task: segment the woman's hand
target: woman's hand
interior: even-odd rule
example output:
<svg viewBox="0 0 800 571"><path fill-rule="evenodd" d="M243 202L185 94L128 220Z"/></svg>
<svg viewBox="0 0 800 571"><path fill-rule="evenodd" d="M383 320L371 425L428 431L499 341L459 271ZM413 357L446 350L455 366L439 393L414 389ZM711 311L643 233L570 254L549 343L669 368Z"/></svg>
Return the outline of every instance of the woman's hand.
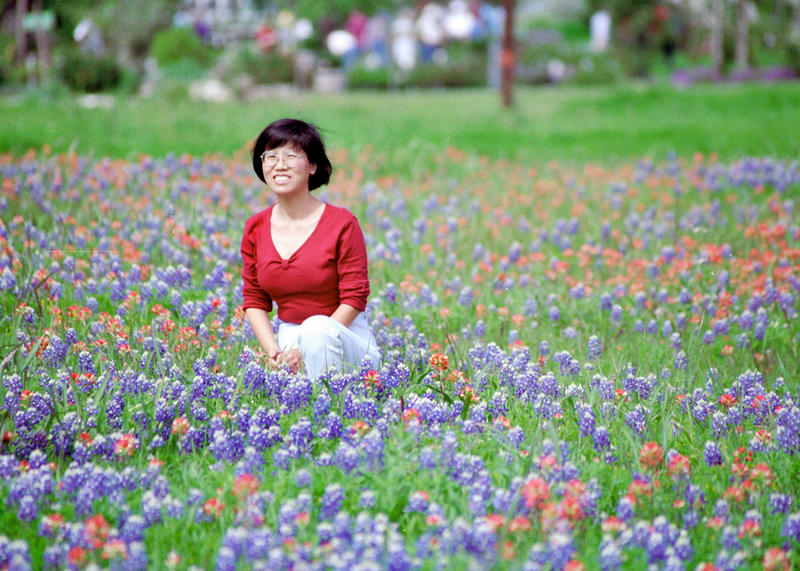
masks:
<svg viewBox="0 0 800 571"><path fill-rule="evenodd" d="M287 351L281 352L277 356L272 358L271 361L275 366L287 366L291 373L296 373L303 368L303 363L302 354L300 350L296 348L292 348Z"/></svg>

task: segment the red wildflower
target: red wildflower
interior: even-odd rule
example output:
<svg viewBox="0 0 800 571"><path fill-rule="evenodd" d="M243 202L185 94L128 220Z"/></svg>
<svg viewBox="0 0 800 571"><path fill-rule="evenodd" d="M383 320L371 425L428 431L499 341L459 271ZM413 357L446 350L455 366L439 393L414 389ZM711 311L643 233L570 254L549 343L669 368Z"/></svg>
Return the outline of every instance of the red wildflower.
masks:
<svg viewBox="0 0 800 571"><path fill-rule="evenodd" d="M791 561L788 552L778 547L772 547L766 551L763 557L762 564L765 571L790 571L791 567Z"/></svg>
<svg viewBox="0 0 800 571"><path fill-rule="evenodd" d="M648 468L652 469L655 468L662 463L663 457L663 448L655 442L646 442L641 448L639 455L639 460L642 467L646 469Z"/></svg>
<svg viewBox="0 0 800 571"><path fill-rule="evenodd" d="M775 480L775 476L772 470L766 463L762 462L753 467L750 472L750 477L756 482L768 486Z"/></svg>
<svg viewBox="0 0 800 571"><path fill-rule="evenodd" d="M82 547L76 546L69 550L68 555L68 562L71 566L78 567L82 567L87 563L88 559L88 551Z"/></svg>
<svg viewBox="0 0 800 571"><path fill-rule="evenodd" d="M732 485L724 492L723 497L726 499L733 501L737 503L742 503L744 500L746 495L744 489L738 486Z"/></svg>
<svg viewBox="0 0 800 571"><path fill-rule="evenodd" d="M304 511L297 514L294 519L294 523L298 525L307 525L310 521L310 517L309 513Z"/></svg>
<svg viewBox="0 0 800 571"><path fill-rule="evenodd" d="M523 531L529 531L531 528L531 521L527 517L520 515L516 515L509 523L508 528L510 532Z"/></svg>
<svg viewBox="0 0 800 571"><path fill-rule="evenodd" d="M165 566L169 569L173 569L177 567L181 563L182 559L178 552L173 550L167 555L165 562Z"/></svg>
<svg viewBox="0 0 800 571"><path fill-rule="evenodd" d="M468 402L477 402L481 399L473 392L471 385L466 385L460 390L459 396L463 401Z"/></svg>
<svg viewBox="0 0 800 571"><path fill-rule="evenodd" d="M235 497L241 500L256 493L258 491L259 481L252 473L244 473L237 477L232 487L232 492Z"/></svg>
<svg viewBox="0 0 800 571"><path fill-rule="evenodd" d="M415 422L413 421L419 422L420 418L420 414L418 410L414 408L408 408L403 411L401 419L407 423Z"/></svg>
<svg viewBox="0 0 800 571"><path fill-rule="evenodd" d="M677 478L683 476L688 476L690 472L690 462L688 458L682 454L676 453L670 459L668 466L668 473L673 478Z"/></svg>
<svg viewBox="0 0 800 571"><path fill-rule="evenodd" d="M741 462L734 462L732 465L731 470L733 474L741 479L743 479L747 477L749 471L749 467L745 464Z"/></svg>
<svg viewBox="0 0 800 571"><path fill-rule="evenodd" d="M138 439L133 435L129 433L125 433L119 438L115 444L114 451L117 456L132 456L134 452L138 447Z"/></svg>
<svg viewBox="0 0 800 571"><path fill-rule="evenodd" d="M550 455L541 455L537 460L537 465L542 472L546 473L550 473L555 470L558 466L557 460L554 456Z"/></svg>
<svg viewBox="0 0 800 571"><path fill-rule="evenodd" d="M203 508L204 513L209 516L216 518L220 517L226 505L216 498L210 498L204 503Z"/></svg>
<svg viewBox="0 0 800 571"><path fill-rule="evenodd" d="M447 355L443 353L438 352L431 355L429 359L430 366L435 369L439 371L443 371L449 369L449 361Z"/></svg>
<svg viewBox="0 0 800 571"><path fill-rule="evenodd" d="M362 436L370 430L371 426L363 421L359 420L354 422L350 429L351 435L356 436Z"/></svg>
<svg viewBox="0 0 800 571"><path fill-rule="evenodd" d="M762 443L769 443L772 439L772 435L771 431L764 429L759 429L756 433L756 438Z"/></svg>
<svg viewBox="0 0 800 571"><path fill-rule="evenodd" d="M59 513L54 513L49 515L45 515L42 519L42 525L47 533L51 533L56 530L60 529L64 522L65 521L63 515Z"/></svg>
<svg viewBox="0 0 800 571"><path fill-rule="evenodd" d="M559 506L559 518L573 521L577 521L583 517L583 513L579 499L573 496L565 496Z"/></svg>
<svg viewBox="0 0 800 571"><path fill-rule="evenodd" d="M439 514L431 514L426 517L426 524L430 526L436 526L444 524L444 518Z"/></svg>
<svg viewBox="0 0 800 571"><path fill-rule="evenodd" d="M500 529L505 526L506 520L503 515L494 513L495 514L490 514L485 517L486 523L494 530Z"/></svg>
<svg viewBox="0 0 800 571"><path fill-rule="evenodd" d="M531 508L536 507L537 509L541 509L542 504L550 497L548 484L542 478L534 478L527 481L522 488L521 493L525 500L526 507Z"/></svg>
<svg viewBox="0 0 800 571"><path fill-rule="evenodd" d="M508 560L513 560L515 557L515 553L512 542L507 540L503 543L501 555L503 559Z"/></svg>
<svg viewBox="0 0 800 571"><path fill-rule="evenodd" d="M84 537L94 550L101 547L109 537L110 526L102 514L97 514L87 518L84 522Z"/></svg>
<svg viewBox="0 0 800 571"><path fill-rule="evenodd" d="M191 426L187 418L182 416L174 419L172 425L171 432L175 435L182 435L186 434Z"/></svg>
<svg viewBox="0 0 800 571"><path fill-rule="evenodd" d="M652 495L652 489L650 483L640 479L634 479L629 485L628 490L628 494L634 498L634 503L639 497Z"/></svg>
<svg viewBox="0 0 800 571"><path fill-rule="evenodd" d="M565 485L564 494L566 496L570 496L575 498L579 498L585 493L587 488L586 484L577 478L576 478L571 480Z"/></svg>
<svg viewBox="0 0 800 571"><path fill-rule="evenodd" d="M739 538L748 537L757 537L761 535L761 526L758 520L752 519L745 519L741 524L739 528L738 535Z"/></svg>
<svg viewBox="0 0 800 571"><path fill-rule="evenodd" d="M364 385L368 390L371 386L378 390L382 389L382 380L378 372L374 370L369 370L362 378Z"/></svg>
<svg viewBox="0 0 800 571"><path fill-rule="evenodd" d="M604 532L616 532L623 531L627 527L626 523L615 516L608 516L601 524L601 530Z"/></svg>
<svg viewBox="0 0 800 571"><path fill-rule="evenodd" d="M127 544L122 539L116 538L112 538L102 547L101 557L106 560L113 559L127 559Z"/></svg>

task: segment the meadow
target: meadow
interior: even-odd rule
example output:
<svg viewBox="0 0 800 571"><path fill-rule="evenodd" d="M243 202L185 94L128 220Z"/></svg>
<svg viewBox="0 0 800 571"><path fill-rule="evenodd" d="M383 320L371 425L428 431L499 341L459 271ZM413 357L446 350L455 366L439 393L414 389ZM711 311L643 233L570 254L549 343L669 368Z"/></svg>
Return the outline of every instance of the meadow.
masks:
<svg viewBox="0 0 800 571"><path fill-rule="evenodd" d="M367 310L383 359L346 374L332 372L319 381L264 367L241 309L239 245L244 219L267 206L270 198L249 169L247 107L231 123L244 133L240 142L206 155L222 118L207 112L189 128L191 137L154 129L150 148L141 134L131 134L130 148L74 145L68 128L17 144L4 141L0 158L0 379L4 394L0 417L0 568L355 569L790 569L800 566L799 369L800 223L800 156L786 123L798 88L738 87L717 97L768 103L741 114L708 111L709 121L694 126L661 100L629 90L530 94L553 99L555 117L580 100L624 101L612 122L565 120L562 144L538 142L511 115L488 109L436 139L435 128L456 114L439 93L442 120L427 110L381 123L347 124L391 104L362 96L339 102L326 123L321 110L305 112L328 133L335 175L320 197L353 210L362 224L370 257L371 296ZM114 119L138 133L154 119L146 114ZM670 115L675 133L697 131L688 141L664 135ZM299 102L276 101L270 110L282 115ZM16 102L19 120L41 102ZM53 126L77 121L59 112L54 103Z"/></svg>
<svg viewBox="0 0 800 571"><path fill-rule="evenodd" d="M666 160L670 151L686 157L698 152L729 160L748 155L800 158L800 142L792 125L797 123L800 106L800 87L797 83L712 85L701 83L689 89L675 89L664 83L644 84L631 83L612 87L516 88L514 108L503 110L498 93L486 90L369 92L338 94L303 92L288 96L277 94L264 100L216 104L193 101L165 92L151 98L118 98L111 109L81 107L75 97L51 97L36 91L0 100L0 150L17 154L47 146L57 152L74 151L82 155L134 158L141 153L157 156L221 154L228 157L245 148L261 125L281 116L300 117L321 127L329 146L356 152L369 146L383 159L386 174L415 168L415 153L428 153L450 146L475 154L533 162L599 162L618 166L621 162L646 158Z"/></svg>

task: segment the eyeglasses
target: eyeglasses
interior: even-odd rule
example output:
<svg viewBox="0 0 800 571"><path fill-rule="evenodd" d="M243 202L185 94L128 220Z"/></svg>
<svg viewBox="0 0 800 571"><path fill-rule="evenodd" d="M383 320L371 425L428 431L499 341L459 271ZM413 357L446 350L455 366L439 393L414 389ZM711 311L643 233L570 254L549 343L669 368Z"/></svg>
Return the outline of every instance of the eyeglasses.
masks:
<svg viewBox="0 0 800 571"><path fill-rule="evenodd" d="M295 166L303 157L303 155L299 153L290 151L284 154L280 154L273 151L265 151L261 156L262 163L268 167L273 167L278 164L280 158L282 157L285 164L291 167Z"/></svg>

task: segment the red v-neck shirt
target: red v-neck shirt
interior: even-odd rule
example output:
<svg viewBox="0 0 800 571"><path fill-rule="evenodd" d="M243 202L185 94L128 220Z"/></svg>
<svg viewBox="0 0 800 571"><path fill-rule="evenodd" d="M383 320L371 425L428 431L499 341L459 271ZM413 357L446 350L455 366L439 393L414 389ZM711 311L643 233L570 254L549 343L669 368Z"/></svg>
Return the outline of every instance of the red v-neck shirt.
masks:
<svg viewBox="0 0 800 571"><path fill-rule="evenodd" d="M346 209L326 204L316 227L306 241L287 259L283 259L277 251L272 240L271 227L271 216L274 205L248 219L246 223L241 244L243 289L243 309L257 308L270 312L274 302L278 307L278 316L282 321L298 323L313 315L331 315L340 304L346 304L360 311L364 310L370 293L365 242L357 218Z"/></svg>

